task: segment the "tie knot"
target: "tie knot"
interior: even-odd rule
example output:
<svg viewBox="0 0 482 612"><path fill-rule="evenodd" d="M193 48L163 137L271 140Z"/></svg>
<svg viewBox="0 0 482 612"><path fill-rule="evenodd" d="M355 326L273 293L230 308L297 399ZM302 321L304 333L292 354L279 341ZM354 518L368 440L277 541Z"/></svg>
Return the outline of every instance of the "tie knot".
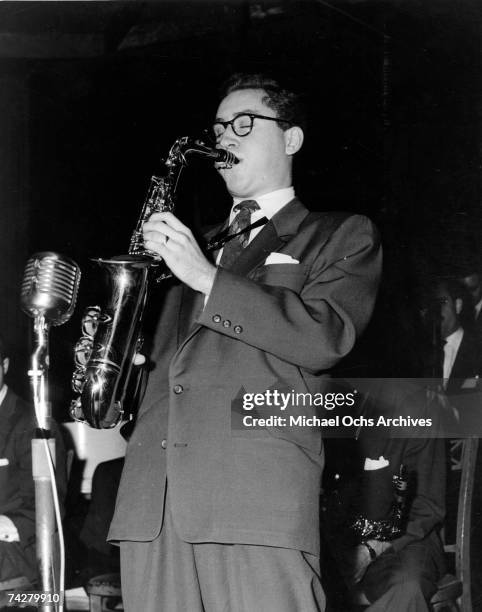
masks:
<svg viewBox="0 0 482 612"><path fill-rule="evenodd" d="M237 213L241 211L248 211L251 213L260 208L258 203L254 200L244 200L234 206L233 210L236 214Z"/></svg>

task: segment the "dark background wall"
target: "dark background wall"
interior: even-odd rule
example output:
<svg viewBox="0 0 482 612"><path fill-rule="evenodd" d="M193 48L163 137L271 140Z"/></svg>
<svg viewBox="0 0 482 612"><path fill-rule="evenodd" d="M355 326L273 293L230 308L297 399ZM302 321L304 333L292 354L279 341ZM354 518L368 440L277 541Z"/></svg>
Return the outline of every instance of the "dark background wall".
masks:
<svg viewBox="0 0 482 612"><path fill-rule="evenodd" d="M98 284L88 258L125 252L138 215L150 175L161 170L160 162L177 136L198 134L209 124L217 105L217 86L235 70L270 71L284 78L306 94L310 115L308 138L297 168L297 191L312 209L347 209L368 214L378 223L386 248L386 274L374 328L393 330L400 306L409 301L416 277L422 273L456 274L466 265L479 265L481 141L481 10L479 1L332 1L226 2L201 0L197 2L146 3L138 2L1 3L0 10L0 189L2 216L0 227L0 328L10 343L14 360L11 382L28 397L27 370L31 321L19 310L18 297L23 266L32 252L55 250L75 258L84 271L78 309L69 323L51 331L51 388L57 412L66 416L72 347L77 337L82 308L96 299ZM222 219L228 201L213 170L196 165L183 176L178 214L195 227ZM365 341L375 353L380 348L368 333Z"/></svg>

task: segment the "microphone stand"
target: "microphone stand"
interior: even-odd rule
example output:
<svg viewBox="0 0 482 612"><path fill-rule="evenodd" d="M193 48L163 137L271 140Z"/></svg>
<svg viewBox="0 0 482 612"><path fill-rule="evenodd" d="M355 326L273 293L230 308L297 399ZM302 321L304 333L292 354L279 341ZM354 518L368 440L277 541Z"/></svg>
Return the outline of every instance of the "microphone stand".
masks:
<svg viewBox="0 0 482 612"><path fill-rule="evenodd" d="M34 320L34 344L35 348L31 360L31 368L28 372L31 384L34 405L38 423L37 433L32 440L32 470L35 489L36 543L36 551L40 577L41 591L46 601L39 601L40 609L51 612L55 612L54 593L54 550L53 543L55 523L55 519L52 488L56 484L52 480L46 451L48 447L54 466L55 464L55 439L50 437L51 407L48 398L48 384L47 377L49 361L48 340L49 323L45 319L44 315L37 315ZM64 595L59 593L60 599Z"/></svg>

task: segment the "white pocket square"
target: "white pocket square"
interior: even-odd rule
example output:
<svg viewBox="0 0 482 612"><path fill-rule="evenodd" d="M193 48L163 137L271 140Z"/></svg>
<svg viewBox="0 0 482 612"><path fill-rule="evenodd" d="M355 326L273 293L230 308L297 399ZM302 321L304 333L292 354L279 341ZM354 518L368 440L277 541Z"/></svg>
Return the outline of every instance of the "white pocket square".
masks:
<svg viewBox="0 0 482 612"><path fill-rule="evenodd" d="M275 264L299 264L299 261L293 258L289 255L284 253L272 252L267 258L264 265Z"/></svg>
<svg viewBox="0 0 482 612"><path fill-rule="evenodd" d="M389 461L382 456L380 456L379 459L373 459L367 458L365 459L364 470L367 471L372 471L381 469L389 465Z"/></svg>
<svg viewBox="0 0 482 612"><path fill-rule="evenodd" d="M0 467L9 465L9 459L7 458L0 458Z"/></svg>
<svg viewBox="0 0 482 612"><path fill-rule="evenodd" d="M465 379L461 387L463 389L475 389L477 386L479 381L478 377L473 377L475 378L469 378Z"/></svg>

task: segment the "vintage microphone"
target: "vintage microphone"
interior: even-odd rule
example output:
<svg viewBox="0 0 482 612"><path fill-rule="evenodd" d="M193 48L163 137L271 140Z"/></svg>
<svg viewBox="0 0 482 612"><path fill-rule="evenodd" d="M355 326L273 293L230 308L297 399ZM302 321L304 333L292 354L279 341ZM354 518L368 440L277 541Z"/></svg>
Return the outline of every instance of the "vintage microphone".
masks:
<svg viewBox="0 0 482 612"><path fill-rule="evenodd" d="M44 316L51 325L60 325L69 320L74 311L80 277L80 268L74 261L69 258L53 252L42 252L34 255L27 262L21 288L21 302L22 308L30 317Z"/></svg>
<svg viewBox="0 0 482 612"><path fill-rule="evenodd" d="M36 416L38 424L38 433L32 441L32 470L35 487L37 556L43 599L38 602L43 610L54 611L59 600L61 610L63 593L55 593L53 558L53 540L55 523L54 502L55 477L54 472L55 448L55 439L50 437L51 408L48 398L48 383L47 376L49 363L48 334L51 326L57 326L66 322L71 316L74 310L80 281L80 268L73 260L53 252L42 252L34 255L27 262L24 273L21 290L21 308L26 314L34 319L34 349L31 360L31 367L28 373L30 379ZM61 561L60 579L63 583L63 561ZM59 520L59 533L62 525ZM58 505L57 501L57 513L59 519Z"/></svg>

